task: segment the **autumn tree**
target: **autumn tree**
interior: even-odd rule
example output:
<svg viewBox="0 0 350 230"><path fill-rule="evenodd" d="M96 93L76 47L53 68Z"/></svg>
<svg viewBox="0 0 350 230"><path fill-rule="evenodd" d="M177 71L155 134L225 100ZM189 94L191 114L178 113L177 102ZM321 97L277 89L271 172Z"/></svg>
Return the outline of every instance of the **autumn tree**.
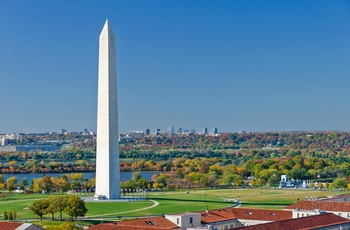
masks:
<svg viewBox="0 0 350 230"><path fill-rule="evenodd" d="M52 205L54 210L57 212L60 212L60 220L62 220L62 213L64 210L67 204L67 198L69 197L65 196L56 196L54 197L53 197L49 199L50 203L50 205Z"/></svg>
<svg viewBox="0 0 350 230"><path fill-rule="evenodd" d="M52 220L54 220L54 215L56 212L60 212L60 218L62 221L62 212L66 206L66 197L64 196L53 196L55 197L50 197L48 200L49 205L48 206L46 210L46 211L52 215Z"/></svg>
<svg viewBox="0 0 350 230"><path fill-rule="evenodd" d="M17 177L11 177L7 179L6 184L6 189L10 192L14 190L16 188L17 184Z"/></svg>
<svg viewBox="0 0 350 230"><path fill-rule="evenodd" d="M69 183L66 179L62 178L51 178L51 180L53 184L53 188L55 191L63 193L64 192L68 191L70 187Z"/></svg>
<svg viewBox="0 0 350 230"><path fill-rule="evenodd" d="M35 193L39 193L41 192L41 188L40 186L42 178L35 178L33 179L32 180L30 186L30 187L33 191Z"/></svg>
<svg viewBox="0 0 350 230"><path fill-rule="evenodd" d="M68 215L72 217L72 220L75 216L76 220L78 216L85 216L87 209L85 205L85 203L80 197L73 195L68 195L67 198L66 202L66 206L64 210L66 213Z"/></svg>
<svg viewBox="0 0 350 230"><path fill-rule="evenodd" d="M52 188L53 188L53 184L50 177L45 175L41 180L39 184L40 189L46 192L47 193L51 192Z"/></svg>
<svg viewBox="0 0 350 230"><path fill-rule="evenodd" d="M25 190L26 186L28 185L27 178L22 178L19 184L20 189Z"/></svg>
<svg viewBox="0 0 350 230"><path fill-rule="evenodd" d="M142 173L140 172L134 172L132 175L132 179L137 182L138 180L142 178Z"/></svg>
<svg viewBox="0 0 350 230"><path fill-rule="evenodd" d="M47 213L47 209L49 205L48 199L40 199L42 200L37 200L32 203L29 207L32 213L40 217L41 221L43 216L44 215Z"/></svg>
<svg viewBox="0 0 350 230"><path fill-rule="evenodd" d="M3 189L5 186L5 180L3 175L1 173L0 176L0 189Z"/></svg>

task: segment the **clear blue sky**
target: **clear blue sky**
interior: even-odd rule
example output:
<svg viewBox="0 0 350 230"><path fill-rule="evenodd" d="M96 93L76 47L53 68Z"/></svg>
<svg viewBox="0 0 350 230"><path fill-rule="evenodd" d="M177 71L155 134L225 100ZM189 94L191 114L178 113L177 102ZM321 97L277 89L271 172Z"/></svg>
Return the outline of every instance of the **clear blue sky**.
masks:
<svg viewBox="0 0 350 230"><path fill-rule="evenodd" d="M107 17L117 37L117 57L119 116L120 132L159 128L163 130L170 126L200 130L204 127L211 129L215 127L222 131L350 130L350 1L309 0L277 1L262 0L258 1L243 0L217 1L198 0L120 1L94 1L0 0L0 133L56 131L61 128L73 131L86 128L96 130L98 37Z"/></svg>

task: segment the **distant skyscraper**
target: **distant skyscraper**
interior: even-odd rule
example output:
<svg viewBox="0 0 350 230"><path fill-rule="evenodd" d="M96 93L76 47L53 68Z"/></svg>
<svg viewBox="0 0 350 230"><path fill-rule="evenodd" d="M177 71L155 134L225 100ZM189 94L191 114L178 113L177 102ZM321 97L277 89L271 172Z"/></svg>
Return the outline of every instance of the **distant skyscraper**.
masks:
<svg viewBox="0 0 350 230"><path fill-rule="evenodd" d="M171 125L168 129L168 134L172 135L173 133L174 135L174 127L172 126Z"/></svg>
<svg viewBox="0 0 350 230"><path fill-rule="evenodd" d="M98 82L98 100L97 123L97 136L96 159L96 180L95 199L115 199L120 198L120 181L119 158L118 124L117 91L116 68L116 47L114 34L107 20L100 35L99 42L99 59Z"/></svg>
<svg viewBox="0 0 350 230"><path fill-rule="evenodd" d="M64 129L60 129L58 132L58 134L64 135L67 131Z"/></svg>
<svg viewBox="0 0 350 230"><path fill-rule="evenodd" d="M145 129L145 135L149 135L150 133L150 129Z"/></svg>
<svg viewBox="0 0 350 230"><path fill-rule="evenodd" d="M206 134L208 133L208 129L207 128L203 128L203 133Z"/></svg>
<svg viewBox="0 0 350 230"><path fill-rule="evenodd" d="M155 136L159 136L161 132L160 133L160 129L155 129L154 131L153 129L152 135Z"/></svg>
<svg viewBox="0 0 350 230"><path fill-rule="evenodd" d="M218 129L217 128L213 128L213 134L217 134L218 133Z"/></svg>
<svg viewBox="0 0 350 230"><path fill-rule="evenodd" d="M177 130L177 134L182 134L182 128L178 128Z"/></svg>

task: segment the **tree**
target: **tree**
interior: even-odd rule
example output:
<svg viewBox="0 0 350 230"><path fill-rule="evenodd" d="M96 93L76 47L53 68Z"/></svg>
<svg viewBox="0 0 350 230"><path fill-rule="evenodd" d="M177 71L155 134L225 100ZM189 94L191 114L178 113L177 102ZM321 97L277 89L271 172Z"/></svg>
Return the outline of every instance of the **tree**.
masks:
<svg viewBox="0 0 350 230"><path fill-rule="evenodd" d="M226 185L232 185L232 184L240 179L240 176L239 176L235 174L228 174L230 175L225 175L222 180L222 183Z"/></svg>
<svg viewBox="0 0 350 230"><path fill-rule="evenodd" d="M25 190L25 187L28 185L27 178L22 178L19 185L20 187L20 189Z"/></svg>
<svg viewBox="0 0 350 230"><path fill-rule="evenodd" d="M62 213L67 205L67 196L55 196L50 198L49 199L49 203L48 212L52 214L52 219L54 219L54 213L59 212L60 212L60 219L62 222Z"/></svg>
<svg viewBox="0 0 350 230"><path fill-rule="evenodd" d="M322 182L318 182L318 188L321 189L323 188L323 183Z"/></svg>
<svg viewBox="0 0 350 230"><path fill-rule="evenodd" d="M13 220L13 215L11 211L9 213L9 217L8 218L9 220Z"/></svg>
<svg viewBox="0 0 350 230"><path fill-rule="evenodd" d="M337 178L335 179L334 179L332 183L332 187L336 188L337 189L342 188L346 188L347 186L347 179L345 178Z"/></svg>
<svg viewBox="0 0 350 230"><path fill-rule="evenodd" d="M149 181L148 180L144 178L140 178L137 182L137 183L140 187L140 188L144 189L148 188Z"/></svg>
<svg viewBox="0 0 350 230"><path fill-rule="evenodd" d="M163 183L158 183L158 187L162 189L161 190L164 188L165 184Z"/></svg>
<svg viewBox="0 0 350 230"><path fill-rule="evenodd" d="M156 189L159 187L159 184L155 182L154 184L153 182L153 188Z"/></svg>
<svg viewBox="0 0 350 230"><path fill-rule="evenodd" d="M17 185L17 177L11 177L7 179L6 183L6 187L9 192L13 191L16 187Z"/></svg>
<svg viewBox="0 0 350 230"><path fill-rule="evenodd" d="M166 187L166 175L162 173L160 174L158 174L157 178L155 180L156 183L158 183L158 187L162 188L160 184L162 184L164 188L165 185Z"/></svg>
<svg viewBox="0 0 350 230"><path fill-rule="evenodd" d="M132 175L132 179L137 182L138 180L142 178L142 173L140 172L134 172Z"/></svg>
<svg viewBox="0 0 350 230"><path fill-rule="evenodd" d="M8 220L8 216L7 211L5 211L3 216L4 218L4 220Z"/></svg>
<svg viewBox="0 0 350 230"><path fill-rule="evenodd" d="M326 181L325 186L328 190L330 188L330 184L327 182Z"/></svg>
<svg viewBox="0 0 350 230"><path fill-rule="evenodd" d="M279 177L278 175L274 174L270 176L268 180L268 184L271 186L278 186L279 182L280 182Z"/></svg>
<svg viewBox="0 0 350 230"><path fill-rule="evenodd" d="M41 221L43 216L44 215L47 213L47 209L49 205L48 199L40 199L42 200L37 200L33 202L29 208L32 212L34 214L40 217Z"/></svg>
<svg viewBox="0 0 350 230"><path fill-rule="evenodd" d="M0 189L3 189L5 186L5 182L4 177L1 173L0 176Z"/></svg>
<svg viewBox="0 0 350 230"><path fill-rule="evenodd" d="M41 189L40 185L41 183L42 178L34 178L36 179L32 179L30 186L31 189L33 189L33 192L35 193L37 193L35 192L40 193Z"/></svg>
<svg viewBox="0 0 350 230"><path fill-rule="evenodd" d="M72 217L72 220L75 216L76 220L78 216L85 216L87 209L85 205L85 203L80 197L73 195L68 195L67 197L66 206L64 210L66 213L68 215Z"/></svg>
<svg viewBox="0 0 350 230"><path fill-rule="evenodd" d="M66 180L62 178L51 178L53 184L53 188L55 191L63 193L63 192L68 191L70 186L69 187L69 182Z"/></svg>
<svg viewBox="0 0 350 230"><path fill-rule="evenodd" d="M52 218L53 221L54 219L54 214L58 211L56 205L53 201L53 198L55 197L50 197L48 200L49 205L48 206L46 210L47 213L51 214Z"/></svg>
<svg viewBox="0 0 350 230"><path fill-rule="evenodd" d="M53 188L53 184L50 177L45 175L45 177L44 175L41 181L40 180L39 186L41 189L42 190L46 192L47 193L51 192L52 188Z"/></svg>
<svg viewBox="0 0 350 230"><path fill-rule="evenodd" d="M49 230L68 230L66 229L73 230L83 230L83 228L79 226L78 227L75 223L69 222L65 222L63 223L58 226L49 226L46 228L44 229Z"/></svg>

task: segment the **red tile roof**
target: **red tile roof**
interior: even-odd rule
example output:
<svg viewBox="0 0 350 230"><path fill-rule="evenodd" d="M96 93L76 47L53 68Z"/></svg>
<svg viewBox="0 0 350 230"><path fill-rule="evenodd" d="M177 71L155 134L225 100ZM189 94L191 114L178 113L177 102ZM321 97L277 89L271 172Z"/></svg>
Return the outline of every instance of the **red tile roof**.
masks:
<svg viewBox="0 0 350 230"><path fill-rule="evenodd" d="M175 224L164 217L149 217L151 218L146 218L131 220L116 222L117 223L99 224L88 229L91 230L123 230L131 230L135 229L136 230L140 229L145 230L151 230L158 229L162 230L179 229L179 227Z"/></svg>
<svg viewBox="0 0 350 230"><path fill-rule="evenodd" d="M0 222L0 229L3 230L14 230L23 224L24 223L16 222Z"/></svg>
<svg viewBox="0 0 350 230"><path fill-rule="evenodd" d="M212 223L217 222L237 219L241 219L260 220L272 221L283 220L292 218L292 211L270 210L257 209L237 208L225 208L223 209L210 210L207 212L201 212L201 218L202 224Z"/></svg>
<svg viewBox="0 0 350 230"><path fill-rule="evenodd" d="M107 223L103 224L100 224L90 227L89 230L116 230L119 228L117 228L118 226L116 224L112 223Z"/></svg>
<svg viewBox="0 0 350 230"><path fill-rule="evenodd" d="M313 210L318 209L322 211L335 211L350 212L350 202L336 202L326 201L322 201L304 200L306 201L301 201L294 204L288 206L283 209L285 210L287 209L290 210L298 209L303 210Z"/></svg>
<svg viewBox="0 0 350 230"><path fill-rule="evenodd" d="M232 210L235 215L238 219L262 220L269 221L277 221L281 220L292 219L292 211L274 210L255 209L237 208L233 208Z"/></svg>
<svg viewBox="0 0 350 230"><path fill-rule="evenodd" d="M237 219L237 218L230 208L226 208L222 209L210 210L208 212L204 211L205 212L200 212L201 216L201 222L202 224L206 224L211 223Z"/></svg>
<svg viewBox="0 0 350 230"><path fill-rule="evenodd" d="M278 221L264 224L261 224L243 227L236 228L234 229L255 230L294 230L309 229L313 229L316 227L326 226L326 225L330 226L342 223L350 223L350 221L344 218L338 216L331 213L326 214L317 215L293 219L285 220Z"/></svg>

